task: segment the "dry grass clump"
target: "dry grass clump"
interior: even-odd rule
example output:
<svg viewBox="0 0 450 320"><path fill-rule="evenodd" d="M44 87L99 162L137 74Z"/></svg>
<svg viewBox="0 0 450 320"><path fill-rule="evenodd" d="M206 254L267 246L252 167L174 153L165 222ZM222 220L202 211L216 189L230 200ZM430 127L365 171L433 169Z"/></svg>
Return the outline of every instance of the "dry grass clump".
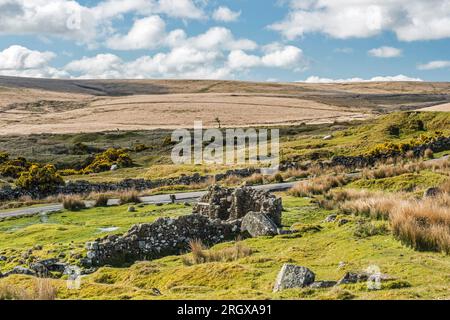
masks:
<svg viewBox="0 0 450 320"><path fill-rule="evenodd" d="M245 180L246 185L252 186L253 185L260 185L264 183L264 178L262 174L256 173L247 178Z"/></svg>
<svg viewBox="0 0 450 320"><path fill-rule="evenodd" d="M305 181L298 182L294 187L289 190L289 194L293 196L300 197L308 197L310 196L324 194L333 188L339 187L345 185L347 182L347 178L343 175L339 175L337 176L323 176L315 178Z"/></svg>
<svg viewBox="0 0 450 320"><path fill-rule="evenodd" d="M71 211L78 211L86 208L86 204L85 203L80 196L74 195L67 195L69 196L65 196L62 198L62 202L64 209Z"/></svg>
<svg viewBox="0 0 450 320"><path fill-rule="evenodd" d="M366 179L380 179L397 176L410 172L405 166L393 166L383 165L375 169L369 170L370 169L365 169L362 174L362 177Z"/></svg>
<svg viewBox="0 0 450 320"><path fill-rule="evenodd" d="M101 194L96 194L94 197L94 206L97 207L107 207L109 198L108 195L100 193Z"/></svg>
<svg viewBox="0 0 450 320"><path fill-rule="evenodd" d="M122 192L119 195L120 204L135 203L140 203L141 201L140 197L138 192L134 190L130 190Z"/></svg>
<svg viewBox="0 0 450 320"><path fill-rule="evenodd" d="M8 284L4 284L0 285L0 300L55 300L57 296L57 289L53 285L50 279L37 278L33 284L29 289L22 288L15 285Z"/></svg>
<svg viewBox="0 0 450 320"><path fill-rule="evenodd" d="M390 222L395 236L404 243L418 250L433 250L445 252L446 254L450 254L450 207L444 207L439 205L431 200L425 200L423 201L416 201L404 202L395 207L390 214Z"/></svg>
<svg viewBox="0 0 450 320"><path fill-rule="evenodd" d="M238 239L234 246L226 248L219 250L206 250L206 249L201 240L196 239L189 242L190 252L191 250L191 256L183 257L183 263L186 265L190 265L206 263L213 262L228 262L237 260L244 257L250 256L253 252L252 250L244 245Z"/></svg>
<svg viewBox="0 0 450 320"><path fill-rule="evenodd" d="M340 205L340 209L346 214L351 214L356 215L367 216L376 219L388 219L391 211L397 204L399 200L395 198L386 196L382 197L361 198L361 199L346 201Z"/></svg>
<svg viewBox="0 0 450 320"><path fill-rule="evenodd" d="M231 175L221 181L220 183L223 185L228 186L237 186L241 184L244 180L244 178L235 175Z"/></svg>
<svg viewBox="0 0 450 320"><path fill-rule="evenodd" d="M389 220L392 231L395 237L405 244L417 250L426 250L441 251L450 255L450 195L445 193L436 197L417 200L406 200L403 194L392 194L390 195L379 193L360 192L347 190L346 191L329 193L328 198L344 201L337 205L343 213L348 214L370 217L376 219Z"/></svg>

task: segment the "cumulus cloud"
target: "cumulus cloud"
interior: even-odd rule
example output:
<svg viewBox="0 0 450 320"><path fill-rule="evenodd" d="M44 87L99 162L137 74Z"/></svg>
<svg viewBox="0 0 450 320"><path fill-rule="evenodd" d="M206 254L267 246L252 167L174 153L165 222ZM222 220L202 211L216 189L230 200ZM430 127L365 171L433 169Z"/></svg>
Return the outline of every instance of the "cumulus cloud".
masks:
<svg viewBox="0 0 450 320"><path fill-rule="evenodd" d="M229 22L233 22L238 20L239 16L241 15L241 11L236 12L224 6L220 6L220 7L216 9L213 13L213 19L217 21Z"/></svg>
<svg viewBox="0 0 450 320"><path fill-rule="evenodd" d="M422 64L418 66L418 69L421 70L433 70L437 69L450 68L450 61L446 60L438 60L434 61L431 61L425 64Z"/></svg>
<svg viewBox="0 0 450 320"><path fill-rule="evenodd" d="M402 51L403 50L392 47L385 46L378 48L376 48L372 49L368 51L368 54L373 57L384 58L390 58L399 57L402 55Z"/></svg>
<svg viewBox="0 0 450 320"><path fill-rule="evenodd" d="M121 18L126 14L131 13L142 16L149 16L157 14L161 14L176 18L189 19L204 19L206 16L203 9L191 0L104 0L93 6L81 5L80 1L68 0L0 0L0 34L20 35L35 34L42 36L53 36L73 40L77 42L94 46L99 38L109 34L114 30L112 26L115 19Z"/></svg>
<svg viewBox="0 0 450 320"><path fill-rule="evenodd" d="M398 75L396 76L378 76L368 79L359 78L337 79L323 78L316 76L312 76L303 81L298 82L313 83L344 83L367 82L398 82L402 81L413 82L420 82L424 80L418 78L414 78L403 75Z"/></svg>
<svg viewBox="0 0 450 320"><path fill-rule="evenodd" d="M228 66L232 69L246 69L256 67L281 68L290 69L297 71L301 71L305 70L307 66L307 62L303 54L303 52L300 48L293 46L282 46L277 44L264 47L265 54L261 56L247 54L242 50L235 50L230 53L228 57Z"/></svg>
<svg viewBox="0 0 450 320"><path fill-rule="evenodd" d="M282 21L272 24L269 28L278 31L291 40L309 33L319 32L338 39L357 38L364 38L374 36L386 31L393 31L399 40L408 41L441 39L450 37L450 0L397 0L393 1L377 0L291 0L289 13Z"/></svg>
<svg viewBox="0 0 450 320"><path fill-rule="evenodd" d="M67 73L58 70L49 66L49 62L57 56L52 52L47 51L43 52L33 50L17 45L13 45L0 52L0 75L32 77L62 77L67 76Z"/></svg>
<svg viewBox="0 0 450 320"><path fill-rule="evenodd" d="M141 19L135 21L132 27L126 35L115 35L108 39L106 43L109 48L120 50L152 49L158 47L164 39L165 28L166 26L164 21L159 16L155 15Z"/></svg>

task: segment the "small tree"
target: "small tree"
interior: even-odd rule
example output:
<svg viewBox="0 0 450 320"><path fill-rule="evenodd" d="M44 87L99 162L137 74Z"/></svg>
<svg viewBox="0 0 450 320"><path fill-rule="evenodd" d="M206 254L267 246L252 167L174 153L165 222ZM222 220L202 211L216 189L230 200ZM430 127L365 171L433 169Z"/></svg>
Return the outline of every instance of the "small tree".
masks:
<svg viewBox="0 0 450 320"><path fill-rule="evenodd" d="M215 121L218 125L218 128L221 129L221 121L218 116L217 118L216 116Z"/></svg>

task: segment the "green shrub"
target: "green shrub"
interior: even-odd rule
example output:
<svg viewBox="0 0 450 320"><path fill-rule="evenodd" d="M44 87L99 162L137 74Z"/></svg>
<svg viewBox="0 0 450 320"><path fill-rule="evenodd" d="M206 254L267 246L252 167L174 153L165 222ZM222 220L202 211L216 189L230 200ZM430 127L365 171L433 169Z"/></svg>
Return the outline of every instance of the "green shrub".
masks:
<svg viewBox="0 0 450 320"><path fill-rule="evenodd" d="M62 178L57 172L53 165L48 164L44 166L32 165L29 170L21 173L20 177L16 180L15 184L20 187L26 190L36 190L44 193L54 191L56 187L64 184L64 180Z"/></svg>

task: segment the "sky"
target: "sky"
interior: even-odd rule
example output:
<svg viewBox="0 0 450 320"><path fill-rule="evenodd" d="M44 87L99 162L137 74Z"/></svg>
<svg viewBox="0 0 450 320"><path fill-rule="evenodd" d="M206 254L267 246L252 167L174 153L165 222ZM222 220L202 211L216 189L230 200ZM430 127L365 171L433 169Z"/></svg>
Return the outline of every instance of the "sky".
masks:
<svg viewBox="0 0 450 320"><path fill-rule="evenodd" d="M314 82L391 81L450 81L450 0L195 0L0 0L0 75L53 78L178 79L218 79L293 82L297 81Z"/></svg>

